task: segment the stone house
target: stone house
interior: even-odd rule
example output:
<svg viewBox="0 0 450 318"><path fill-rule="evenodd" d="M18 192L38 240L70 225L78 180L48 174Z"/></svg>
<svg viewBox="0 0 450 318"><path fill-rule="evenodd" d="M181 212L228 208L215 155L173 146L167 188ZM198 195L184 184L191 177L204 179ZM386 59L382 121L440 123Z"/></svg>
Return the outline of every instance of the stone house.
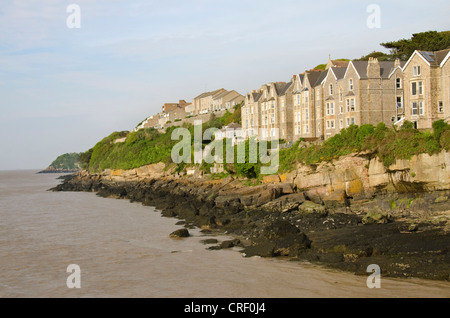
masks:
<svg viewBox="0 0 450 318"><path fill-rule="evenodd" d="M342 86L345 73L348 68L340 67L331 67L326 71L327 73L321 83L323 96L322 103L323 113L322 111L323 133L324 139L327 139L336 134L339 133L340 129L339 123L344 121L344 115L343 111L344 107L344 90Z"/></svg>
<svg viewBox="0 0 450 318"><path fill-rule="evenodd" d="M243 105L241 111L241 118L243 134L247 138L259 135L259 129L261 116L260 111L260 104L259 102L263 94L261 90L257 91L253 89L251 93L246 94Z"/></svg>
<svg viewBox="0 0 450 318"><path fill-rule="evenodd" d="M322 106L320 103L316 108L316 96L315 92L316 84L318 80L324 72L319 70L311 70L294 76L294 88L292 93L293 109L293 140L295 141L301 138L317 138L318 134L317 122L316 119L322 117Z"/></svg>
<svg viewBox="0 0 450 318"><path fill-rule="evenodd" d="M230 91L225 91L215 96L213 99L212 111L219 111L229 109L236 104L241 102L244 98L243 96L234 90Z"/></svg>
<svg viewBox="0 0 450 318"><path fill-rule="evenodd" d="M428 129L432 128L432 123L437 120L444 119L448 121L450 116L450 112L449 108L450 104L449 98L450 92L450 68L448 60L450 59L450 49L434 52L422 51L416 50L402 68L403 74L405 98L405 104L404 118L409 121L413 122L416 128L421 129Z"/></svg>
<svg viewBox="0 0 450 318"><path fill-rule="evenodd" d="M194 115L203 114L205 114L213 111L213 102L216 97L228 91L222 88L211 92L206 92L201 94L194 98L192 102L194 110Z"/></svg>
<svg viewBox="0 0 450 318"><path fill-rule="evenodd" d="M241 111L244 136L249 137L255 136L259 139L281 138L289 141L292 140L292 102L292 97L293 81L289 82L283 82L271 83L262 85L258 91L253 90L252 92L246 95L244 104Z"/></svg>

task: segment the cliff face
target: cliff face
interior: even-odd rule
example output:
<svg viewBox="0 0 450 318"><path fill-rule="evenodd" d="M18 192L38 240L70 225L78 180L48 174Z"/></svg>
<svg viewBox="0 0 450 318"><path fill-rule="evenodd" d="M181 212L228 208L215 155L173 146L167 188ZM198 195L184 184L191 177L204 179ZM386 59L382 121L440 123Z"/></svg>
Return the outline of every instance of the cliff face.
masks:
<svg viewBox="0 0 450 318"><path fill-rule="evenodd" d="M356 199L366 199L381 194L400 194L425 192L450 189L450 153L443 151L436 155L421 154L408 160L399 160L393 165L386 167L376 158L369 159L356 155L343 157L330 163L325 163L313 168L308 166L299 165L296 171L280 176L280 181L284 180L292 183L312 197L318 196L324 200L342 200L346 197Z"/></svg>
<svg viewBox="0 0 450 318"><path fill-rule="evenodd" d="M431 192L440 193L440 191L450 190L450 153L443 151L435 155L422 154L413 157L409 160L399 160L393 165L386 167L376 158L369 159L360 155L352 155L343 157L328 163L323 163L317 166L298 165L295 171L283 174L266 176L262 179L267 184L279 185L286 190L288 188L295 192L303 192L305 196L316 203L332 202L348 205L349 200L355 202L367 200L375 196L410 195L418 195ZM174 177L171 171L166 171L163 162L129 170L106 170L98 176L105 182L133 182L151 179L169 178L193 180L197 180L194 175L184 178L178 176ZM234 182L234 188L240 188L240 184Z"/></svg>

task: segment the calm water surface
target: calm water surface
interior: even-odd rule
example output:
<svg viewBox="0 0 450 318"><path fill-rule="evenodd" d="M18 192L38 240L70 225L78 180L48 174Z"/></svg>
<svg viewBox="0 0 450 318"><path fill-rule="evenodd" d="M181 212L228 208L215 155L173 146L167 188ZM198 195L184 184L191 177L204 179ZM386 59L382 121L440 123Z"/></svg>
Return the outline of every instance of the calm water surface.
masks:
<svg viewBox="0 0 450 318"><path fill-rule="evenodd" d="M32 171L0 172L0 297L234 297L280 297L450 297L450 283L413 279L402 280L381 278L381 289L369 289L366 285L366 277L325 269L310 264L284 261L275 259L245 258L236 250L210 251L200 241L209 237L196 230L191 230L192 237L177 240L171 239L168 234L181 227L175 224L178 220L161 217L158 210L123 200L105 199L90 193L50 192L46 190L59 183L58 175L49 174L39 175ZM70 289L65 285L68 275L66 271L68 264L78 264L81 269L81 289ZM219 241L230 238L216 237Z"/></svg>

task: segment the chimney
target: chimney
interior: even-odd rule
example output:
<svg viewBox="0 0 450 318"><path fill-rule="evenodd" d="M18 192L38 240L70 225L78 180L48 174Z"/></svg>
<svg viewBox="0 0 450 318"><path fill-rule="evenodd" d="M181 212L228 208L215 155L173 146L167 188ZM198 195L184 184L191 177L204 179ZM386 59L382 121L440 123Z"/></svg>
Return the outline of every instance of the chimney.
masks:
<svg viewBox="0 0 450 318"><path fill-rule="evenodd" d="M398 58L396 58L394 64L394 68L398 67L399 65L400 67L400 59Z"/></svg>
<svg viewBox="0 0 450 318"><path fill-rule="evenodd" d="M380 76L380 66L377 58L369 57L367 69L367 76L370 78L379 78Z"/></svg>

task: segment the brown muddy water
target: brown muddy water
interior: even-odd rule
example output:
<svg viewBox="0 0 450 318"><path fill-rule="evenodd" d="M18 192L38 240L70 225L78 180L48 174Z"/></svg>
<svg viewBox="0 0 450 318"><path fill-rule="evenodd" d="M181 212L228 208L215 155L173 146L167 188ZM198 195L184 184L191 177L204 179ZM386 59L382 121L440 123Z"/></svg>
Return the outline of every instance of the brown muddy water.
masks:
<svg viewBox="0 0 450 318"><path fill-rule="evenodd" d="M224 250L210 250L200 241L213 237L204 235L198 230L190 230L192 236L184 239L171 239L168 234L181 227L175 224L178 220L161 217L158 210L123 200L101 198L92 193L51 192L45 191L60 182L55 174L38 174L34 171L0 171L0 297L127 297L174 297L240 298L369 297L450 297L450 283L413 279L389 279L381 277L381 288L369 289L366 284L367 277L327 269L314 265L277 259L244 258L238 249ZM70 274L66 271L69 264L77 264L81 271L80 276L81 288L68 288L66 282ZM225 237L214 237L220 241L231 238Z"/></svg>

